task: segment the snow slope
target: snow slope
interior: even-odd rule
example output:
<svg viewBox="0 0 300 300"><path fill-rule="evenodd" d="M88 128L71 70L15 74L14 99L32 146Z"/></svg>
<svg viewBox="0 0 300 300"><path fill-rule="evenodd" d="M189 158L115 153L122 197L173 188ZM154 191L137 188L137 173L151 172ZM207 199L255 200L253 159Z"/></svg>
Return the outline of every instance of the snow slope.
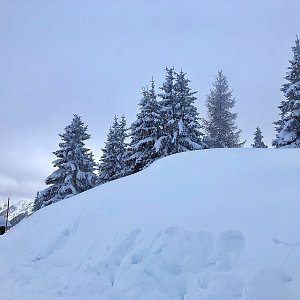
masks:
<svg viewBox="0 0 300 300"><path fill-rule="evenodd" d="M235 299L250 300L300 300L300 188L299 184L300 154L299 149L216 149L190 152L171 156L158 161L140 173L108 183L40 210L17 225L7 234L0 237L0 300L80 299L142 300L231 300Z"/></svg>

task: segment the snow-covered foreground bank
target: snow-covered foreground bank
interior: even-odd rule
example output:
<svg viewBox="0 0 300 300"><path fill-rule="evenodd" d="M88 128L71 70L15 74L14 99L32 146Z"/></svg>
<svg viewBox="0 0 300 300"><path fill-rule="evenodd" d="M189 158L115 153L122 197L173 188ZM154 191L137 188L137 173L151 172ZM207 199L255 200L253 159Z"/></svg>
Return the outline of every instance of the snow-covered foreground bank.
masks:
<svg viewBox="0 0 300 300"><path fill-rule="evenodd" d="M157 162L142 172L101 186L38 211L15 227L6 236L0 236L0 299L29 300L55 299L166 300L172 299L185 300L300 300L300 153L299 149L221 149L198 151L171 156Z"/></svg>

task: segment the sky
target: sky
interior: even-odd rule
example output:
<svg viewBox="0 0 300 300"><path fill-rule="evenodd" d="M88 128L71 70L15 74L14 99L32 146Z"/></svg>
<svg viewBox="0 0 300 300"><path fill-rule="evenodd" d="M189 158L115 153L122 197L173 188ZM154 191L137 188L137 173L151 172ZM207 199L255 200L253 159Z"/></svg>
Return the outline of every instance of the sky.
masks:
<svg viewBox="0 0 300 300"><path fill-rule="evenodd" d="M237 123L242 132L242 139L247 139L246 147L251 145L256 126L260 126L266 141L269 146L275 135L273 122L279 119L278 106L283 97L280 91L289 62L296 35L300 35L300 0L213 0L207 1L197 0L181 1L177 0L127 1L97 0L57 0L53 1L41 0L2 0L0 4L0 133L0 202L10 197L13 202L34 199L37 191L45 188L44 179L55 170L51 163L56 159L52 152L58 149L59 135L71 122L74 114L80 115L92 137L86 144L94 153L96 160L100 159L107 133L115 115L120 116L124 114L129 124L135 121L142 88L148 84L153 75L158 90L164 80L166 66L187 72L193 90L198 91L196 103L200 117L206 117L205 101L218 71L223 70L236 101L234 112L238 113Z"/></svg>

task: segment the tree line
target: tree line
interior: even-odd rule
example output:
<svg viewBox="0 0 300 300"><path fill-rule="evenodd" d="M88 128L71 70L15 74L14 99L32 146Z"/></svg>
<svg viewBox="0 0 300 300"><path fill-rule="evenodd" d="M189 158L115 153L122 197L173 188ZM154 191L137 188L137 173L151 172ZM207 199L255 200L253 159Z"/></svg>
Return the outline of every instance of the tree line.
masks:
<svg viewBox="0 0 300 300"><path fill-rule="evenodd" d="M144 87L139 105L140 109L135 121L127 128L125 116L120 118L115 117L113 123L109 130L100 161L96 163L90 150L85 147L85 141L90 139L86 126L78 115L74 115L72 122L64 129L64 133L59 135L62 140L57 151L53 152L57 158L52 165L57 168L45 181L49 187L37 193L34 205L35 210L80 193L96 186L137 172L145 168L158 159L173 154L187 151L214 148L241 148L246 143L240 139L241 131L236 124L237 114L231 111L235 104L226 76L219 70L206 101L208 116L206 120L200 117L195 104L197 92L190 89L190 81L182 70L178 73L172 68L167 67L165 81L157 93L154 80L150 81L150 88ZM280 118L275 124L276 136L272 143L275 148L300 148L300 47L298 36L293 49L293 58L290 62L289 71L285 77L286 81L281 90L284 95L284 100L279 104ZM251 146L255 148L268 148L263 139L261 129L257 126L254 136L254 141Z"/></svg>

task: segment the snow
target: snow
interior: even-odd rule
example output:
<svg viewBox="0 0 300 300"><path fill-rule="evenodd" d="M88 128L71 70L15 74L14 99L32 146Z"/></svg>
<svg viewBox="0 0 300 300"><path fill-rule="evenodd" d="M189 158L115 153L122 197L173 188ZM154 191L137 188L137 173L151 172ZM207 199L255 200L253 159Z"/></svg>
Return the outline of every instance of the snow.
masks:
<svg viewBox="0 0 300 300"><path fill-rule="evenodd" d="M154 147L155 151L158 152L159 152L162 146L160 145L162 145L162 141L167 138L165 137L167 136L162 136L155 142Z"/></svg>
<svg viewBox="0 0 300 300"><path fill-rule="evenodd" d="M183 134L184 130L184 125L182 119L183 118L181 118L178 123L178 132L179 134Z"/></svg>
<svg viewBox="0 0 300 300"><path fill-rule="evenodd" d="M41 300L45 299L82 300L106 299L139 300L234 300L300 300L300 218L299 181L300 155L299 149L253 149L215 149L187 152L160 159L143 171L105 184L70 198L43 208L12 228L10 232L0 237L0 300Z"/></svg>
<svg viewBox="0 0 300 300"><path fill-rule="evenodd" d="M155 140L155 138L151 136L152 137L148 137L141 140L137 143L136 142L135 148L138 149L141 145L146 144L150 142L156 141Z"/></svg>
<svg viewBox="0 0 300 300"><path fill-rule="evenodd" d="M289 95L289 93L293 92L291 91L295 91L299 89L300 89L300 82L297 82L293 84L292 83L290 84L289 85L286 91L285 92L285 96L288 97Z"/></svg>

